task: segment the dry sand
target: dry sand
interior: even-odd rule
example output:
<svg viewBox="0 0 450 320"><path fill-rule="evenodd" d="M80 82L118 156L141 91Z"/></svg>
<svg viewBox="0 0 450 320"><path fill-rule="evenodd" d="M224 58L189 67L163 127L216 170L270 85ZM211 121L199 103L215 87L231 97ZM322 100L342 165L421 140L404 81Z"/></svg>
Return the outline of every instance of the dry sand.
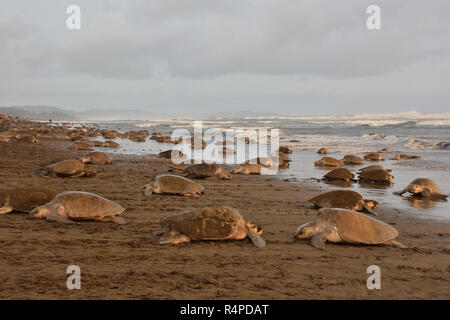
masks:
<svg viewBox="0 0 450 320"><path fill-rule="evenodd" d="M68 142L42 140L38 144L18 143L0 143L0 180L3 188L28 185L52 187L61 190L77 190L94 192L117 202L127 209L122 216L129 222L125 225L103 222L84 222L77 225L68 225L32 219L29 215L15 213L0 215L0 299L413 299L450 299L450 229L448 224L412 218L398 210L381 208L380 219L395 226L400 234L398 240L410 247L406 250L382 246L357 246L328 244L324 251L312 248L306 241L294 241L292 235L296 228L316 215L316 211L310 209L304 201L321 191L314 185L278 181L270 177L234 175L231 181L202 181L207 193L198 198L155 195L149 198L140 193L141 186L152 181L156 175L167 172L170 160L153 157L116 157L111 166L91 166L98 171L98 176L87 178L46 178L38 176L35 171L41 162L52 158L81 156L87 152L67 150ZM249 220L263 226L267 247L257 249L248 239L241 241L195 242L178 246L161 246L151 232L159 230L159 219L190 208L208 206L228 205L236 208ZM67 290L66 285L66 268L73 264L81 267L81 290ZM381 290L367 290L367 267L373 263L381 267Z"/></svg>

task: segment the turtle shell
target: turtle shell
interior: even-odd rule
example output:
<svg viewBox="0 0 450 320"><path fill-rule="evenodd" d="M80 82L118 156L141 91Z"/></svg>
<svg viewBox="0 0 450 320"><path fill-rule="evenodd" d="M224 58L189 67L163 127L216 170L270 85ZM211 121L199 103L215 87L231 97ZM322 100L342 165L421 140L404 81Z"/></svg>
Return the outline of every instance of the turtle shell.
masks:
<svg viewBox="0 0 450 320"><path fill-rule="evenodd" d="M109 141L105 141L103 145L104 147L115 148L120 148L120 145L117 143L113 141L107 140Z"/></svg>
<svg viewBox="0 0 450 320"><path fill-rule="evenodd" d="M50 165L46 166L47 169L54 172L58 175L65 176L69 176L85 172L85 164L79 160L70 159L66 160L60 161Z"/></svg>
<svg viewBox="0 0 450 320"><path fill-rule="evenodd" d="M120 215L125 209L118 204L101 196L89 192L73 191L68 191L58 194L56 197L48 206L55 207L58 205L62 205L67 216L73 219L93 219L101 217Z"/></svg>
<svg viewBox="0 0 450 320"><path fill-rule="evenodd" d="M315 163L316 166L330 166L341 167L342 165L342 161L336 159L332 157L323 157L323 158Z"/></svg>
<svg viewBox="0 0 450 320"><path fill-rule="evenodd" d="M184 171L194 174L199 177L209 177L217 175L222 171L222 169L219 165L215 164L202 163L200 164L195 164L189 165L184 168Z"/></svg>
<svg viewBox="0 0 450 320"><path fill-rule="evenodd" d="M384 159L384 157L377 153L371 153L364 156L365 161L366 160L371 161L383 161Z"/></svg>
<svg viewBox="0 0 450 320"><path fill-rule="evenodd" d="M2 191L0 198L2 199L8 196L9 200L9 205L14 208L14 211L28 213L35 208L46 204L52 201L56 196L58 192L47 188L37 187L24 187L22 188L15 188L11 190Z"/></svg>
<svg viewBox="0 0 450 320"><path fill-rule="evenodd" d="M360 172L364 172L374 170L386 170L383 166L379 165L373 165L369 166L362 168L359 169Z"/></svg>
<svg viewBox="0 0 450 320"><path fill-rule="evenodd" d="M242 168L247 168L245 169L249 170L250 174L261 174L261 169L264 168L262 165L258 164L254 164L248 163L250 164L244 164L240 165L237 169Z"/></svg>
<svg viewBox="0 0 450 320"><path fill-rule="evenodd" d="M99 152L92 152L88 154L89 162L89 163L96 164L106 164L111 163L111 158L107 155L105 153Z"/></svg>
<svg viewBox="0 0 450 320"><path fill-rule="evenodd" d="M237 209L229 207L204 207L206 208L193 209L185 211L177 215L164 219L161 224L167 228L173 229L192 238L194 240L222 240L230 238L238 232L246 230L246 222Z"/></svg>
<svg viewBox="0 0 450 320"><path fill-rule="evenodd" d="M205 190L203 186L195 182L180 176L167 174L163 174L156 177L154 183L154 193L171 194L182 194L199 193Z"/></svg>
<svg viewBox="0 0 450 320"><path fill-rule="evenodd" d="M389 179L390 175L386 170L376 169L375 170L371 170L363 172L359 175L359 178L363 180L367 180L385 182L383 181L389 182Z"/></svg>
<svg viewBox="0 0 450 320"><path fill-rule="evenodd" d="M93 144L89 142L79 141L75 141L70 147L71 149L82 150L92 150L93 148Z"/></svg>
<svg viewBox="0 0 450 320"><path fill-rule="evenodd" d="M345 157L344 155L343 161L347 164L363 164L365 160L360 157L353 155L346 155Z"/></svg>
<svg viewBox="0 0 450 320"><path fill-rule="evenodd" d="M309 203L311 203L320 208L338 208L353 209L358 202L363 199L361 195L355 191L347 190L335 190L329 192L323 193L308 200Z"/></svg>
<svg viewBox="0 0 450 320"><path fill-rule="evenodd" d="M324 175L324 178L328 179L345 180L350 180L354 178L355 177L353 173L349 170L346 168L339 168L331 170L331 171Z"/></svg>
<svg viewBox="0 0 450 320"><path fill-rule="evenodd" d="M391 226L383 222L358 212L342 209L321 209L317 219L329 222L336 226L338 234L344 242L350 243L373 244L381 244L395 239L398 235L398 231Z"/></svg>

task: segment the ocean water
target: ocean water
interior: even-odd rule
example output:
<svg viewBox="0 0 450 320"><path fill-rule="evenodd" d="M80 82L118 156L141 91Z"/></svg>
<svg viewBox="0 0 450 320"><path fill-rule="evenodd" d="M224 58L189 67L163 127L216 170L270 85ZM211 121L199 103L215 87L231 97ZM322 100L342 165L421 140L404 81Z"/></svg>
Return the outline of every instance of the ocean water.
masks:
<svg viewBox="0 0 450 320"><path fill-rule="evenodd" d="M450 221L450 202L419 200L405 195L401 197L393 195L393 191L401 190L416 178L429 178L435 181L446 194L450 194L450 113L436 114L421 114L412 112L403 114L306 117L261 117L204 119L202 124L204 129L232 130L237 136L250 129L280 129L280 145L287 146L293 149L291 167L287 170L281 170L277 177L301 181L309 181L330 189L347 188L359 192L366 198L378 200L381 207L402 209L407 214L422 218L429 218ZM373 152L387 148L390 152L382 154L388 159L399 153L421 156L421 160L369 162L361 166L345 166L355 172L361 167L373 164L379 164L393 170L394 182L390 187L379 187L354 183L349 186L318 182L310 178L320 178L328 171L313 166L314 162L323 157L315 152L321 147L325 147L331 152L330 156L340 159L347 154L363 155L368 152ZM192 129L193 121L198 119L181 118L177 119L160 119L120 122L101 122L99 127L121 131L146 129L150 132L161 132L168 134L178 128ZM149 139L144 143L137 143L124 139L117 139L122 148L109 152L135 155L152 154L172 148L173 144L161 144Z"/></svg>

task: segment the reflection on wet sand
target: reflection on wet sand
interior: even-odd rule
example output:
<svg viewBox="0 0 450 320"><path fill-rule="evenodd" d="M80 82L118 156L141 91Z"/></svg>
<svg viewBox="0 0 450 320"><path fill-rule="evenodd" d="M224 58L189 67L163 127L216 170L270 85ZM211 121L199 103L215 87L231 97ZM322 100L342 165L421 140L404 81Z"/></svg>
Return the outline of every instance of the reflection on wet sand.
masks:
<svg viewBox="0 0 450 320"><path fill-rule="evenodd" d="M393 187L393 183L379 183L363 181L359 181L358 183L361 188L370 189L386 189L391 188Z"/></svg>
<svg viewBox="0 0 450 320"><path fill-rule="evenodd" d="M329 180L323 180L324 183L330 185L337 187L348 188L352 187L352 183L351 181L347 181Z"/></svg>
<svg viewBox="0 0 450 320"><path fill-rule="evenodd" d="M439 200L427 198L423 198L415 196L410 196L405 198L406 201L413 207L417 209L431 209L435 207L437 202L442 202L442 200Z"/></svg>

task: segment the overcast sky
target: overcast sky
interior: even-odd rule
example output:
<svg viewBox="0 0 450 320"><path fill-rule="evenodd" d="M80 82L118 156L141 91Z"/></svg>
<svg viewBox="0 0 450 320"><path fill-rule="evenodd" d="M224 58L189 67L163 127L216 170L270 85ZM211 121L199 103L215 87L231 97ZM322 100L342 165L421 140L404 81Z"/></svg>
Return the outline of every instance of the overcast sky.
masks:
<svg viewBox="0 0 450 320"><path fill-rule="evenodd" d="M421 112L450 112L450 0L367 1L363 0L330 1L314 0L85 0L39 0L0 0L0 106L40 104L75 109L98 108L119 108L144 109L156 113L188 114L246 110L298 115L373 113L390 113L414 110ZM366 9L372 3L381 7L381 30L369 31L366 26ZM81 30L66 29L67 8L71 3L81 7Z"/></svg>

